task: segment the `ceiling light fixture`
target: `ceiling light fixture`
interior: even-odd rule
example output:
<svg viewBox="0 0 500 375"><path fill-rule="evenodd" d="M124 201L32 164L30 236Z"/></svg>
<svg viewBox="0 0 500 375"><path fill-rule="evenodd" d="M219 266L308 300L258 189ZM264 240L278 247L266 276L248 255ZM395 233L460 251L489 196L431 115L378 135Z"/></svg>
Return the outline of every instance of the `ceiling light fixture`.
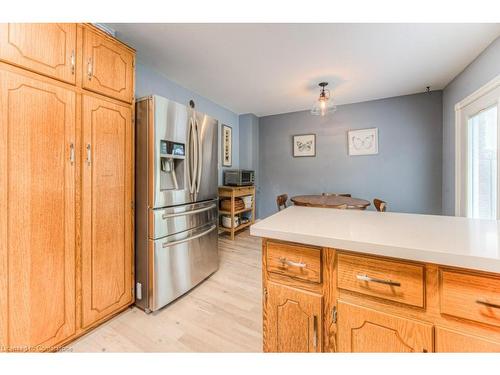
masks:
<svg viewBox="0 0 500 375"><path fill-rule="evenodd" d="M311 114L316 115L324 116L329 113L332 113L336 111L336 107L333 103L329 90L324 88L328 85L328 82L322 82L318 84L321 88L319 98L315 101L311 110Z"/></svg>

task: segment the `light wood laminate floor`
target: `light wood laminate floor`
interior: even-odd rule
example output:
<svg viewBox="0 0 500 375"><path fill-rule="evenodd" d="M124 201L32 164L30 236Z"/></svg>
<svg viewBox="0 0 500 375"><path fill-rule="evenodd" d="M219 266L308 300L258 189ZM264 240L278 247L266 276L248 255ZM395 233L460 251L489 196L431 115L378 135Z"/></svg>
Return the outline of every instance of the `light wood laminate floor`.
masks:
<svg viewBox="0 0 500 375"><path fill-rule="evenodd" d="M220 269L200 285L161 310L149 315L134 307L127 310L76 341L69 344L66 351L73 352L262 352L261 262L261 238L251 237L247 229L232 241L225 235L219 237Z"/></svg>

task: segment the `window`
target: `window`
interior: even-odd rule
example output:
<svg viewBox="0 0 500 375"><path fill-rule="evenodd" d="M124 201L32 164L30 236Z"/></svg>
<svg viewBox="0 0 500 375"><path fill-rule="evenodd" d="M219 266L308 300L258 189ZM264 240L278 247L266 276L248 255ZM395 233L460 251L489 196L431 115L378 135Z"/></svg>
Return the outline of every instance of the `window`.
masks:
<svg viewBox="0 0 500 375"><path fill-rule="evenodd" d="M468 169L468 208L469 216L474 218L497 219L497 106L492 106L474 115L468 119L468 156L469 162Z"/></svg>
<svg viewBox="0 0 500 375"><path fill-rule="evenodd" d="M500 124L498 113L500 102L500 77L494 80L461 102L456 105L456 215L482 219L499 219L500 213L498 201L499 191L499 173L498 169Z"/></svg>

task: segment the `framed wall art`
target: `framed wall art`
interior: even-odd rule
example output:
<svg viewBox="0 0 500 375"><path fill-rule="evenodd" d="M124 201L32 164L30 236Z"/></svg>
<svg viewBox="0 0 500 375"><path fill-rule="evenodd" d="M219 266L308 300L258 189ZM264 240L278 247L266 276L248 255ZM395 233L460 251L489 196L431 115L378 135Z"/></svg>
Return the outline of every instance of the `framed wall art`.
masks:
<svg viewBox="0 0 500 375"><path fill-rule="evenodd" d="M230 126L222 124L222 165L225 167L231 167L232 165L232 129Z"/></svg>
<svg viewBox="0 0 500 375"><path fill-rule="evenodd" d="M316 155L315 143L316 143L316 134L303 134L299 135L293 135L293 157L315 157Z"/></svg>
<svg viewBox="0 0 500 375"><path fill-rule="evenodd" d="M372 128L368 129L353 130L348 131L348 147L350 156L367 155L371 155L378 154L378 128Z"/></svg>

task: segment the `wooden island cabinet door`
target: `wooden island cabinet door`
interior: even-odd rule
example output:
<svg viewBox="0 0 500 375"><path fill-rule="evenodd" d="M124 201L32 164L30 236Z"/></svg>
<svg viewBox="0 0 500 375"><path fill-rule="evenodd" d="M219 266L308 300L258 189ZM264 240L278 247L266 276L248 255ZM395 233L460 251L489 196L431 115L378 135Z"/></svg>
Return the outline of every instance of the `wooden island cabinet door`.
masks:
<svg viewBox="0 0 500 375"><path fill-rule="evenodd" d="M94 97L83 95L82 184L82 322L84 329L132 302L132 181L132 114L129 106L123 106Z"/></svg>
<svg viewBox="0 0 500 375"><path fill-rule="evenodd" d="M487 338L477 336L464 332L459 332L451 329L440 327L436 327L436 352L500 352L500 342L495 342Z"/></svg>
<svg viewBox="0 0 500 375"><path fill-rule="evenodd" d="M322 352L322 296L317 294L272 283L269 283L267 287L267 296L264 308L264 350L267 352Z"/></svg>
<svg viewBox="0 0 500 375"><path fill-rule="evenodd" d="M0 69L0 351L43 351L50 350L75 333L75 167L75 94L70 90Z"/></svg>
<svg viewBox="0 0 500 375"><path fill-rule="evenodd" d="M76 64L76 24L50 23L12 23L8 24L0 24L0 59L27 69L56 79L74 84L75 82Z"/></svg>
<svg viewBox="0 0 500 375"><path fill-rule="evenodd" d="M338 304L338 328L337 326L338 347L340 352L433 352L433 328L432 324L427 323L383 313L375 310L339 301Z"/></svg>
<svg viewBox="0 0 500 375"><path fill-rule="evenodd" d="M134 54L123 46L106 38L87 28L83 30L83 88L130 103L133 102Z"/></svg>

